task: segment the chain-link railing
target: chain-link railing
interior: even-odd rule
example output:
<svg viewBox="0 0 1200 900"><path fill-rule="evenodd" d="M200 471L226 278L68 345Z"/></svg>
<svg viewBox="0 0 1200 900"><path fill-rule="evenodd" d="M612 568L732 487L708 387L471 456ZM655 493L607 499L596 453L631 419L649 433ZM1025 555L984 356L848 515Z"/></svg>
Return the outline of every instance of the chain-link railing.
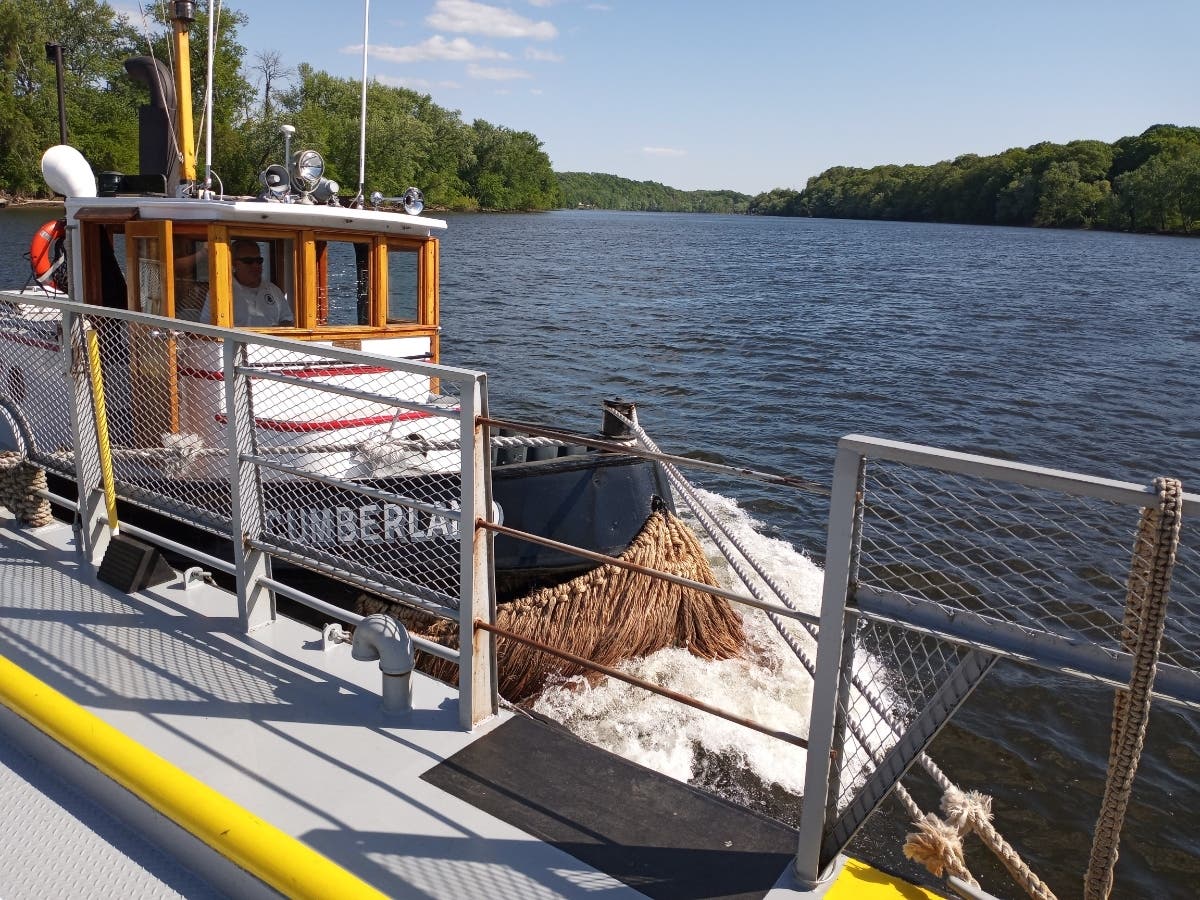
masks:
<svg viewBox="0 0 1200 900"><path fill-rule="evenodd" d="M0 415L8 424L20 447L32 461L55 473L69 476L74 474L74 446L72 434L70 393L64 382L61 319L58 310L38 303L1 299L0 304Z"/></svg>
<svg viewBox="0 0 1200 900"><path fill-rule="evenodd" d="M853 437L841 441L833 490L805 816L801 839L801 864L816 864L815 822L822 822L818 865L825 865L849 840L996 660L1004 657L1124 688L1132 669L1126 608L1140 515L1156 502L1156 489L874 439ZM1194 611L1198 572L1193 538L1185 528L1171 591L1172 597L1153 696L1200 709L1200 620Z"/></svg>
<svg viewBox="0 0 1200 900"><path fill-rule="evenodd" d="M128 312L53 301L21 303L0 300L0 339L7 347L0 376L0 406L33 461L77 481L85 536L102 532L99 495L110 462L114 490L131 516L144 509L174 521L168 537L200 549L208 541L231 540L237 560L242 618L250 628L271 615L252 582L272 577L266 557L379 592L447 619L471 621L476 603L487 601L486 574L477 557L485 545L475 541L473 523L487 503L479 417L487 413L483 376L475 372Z"/></svg>

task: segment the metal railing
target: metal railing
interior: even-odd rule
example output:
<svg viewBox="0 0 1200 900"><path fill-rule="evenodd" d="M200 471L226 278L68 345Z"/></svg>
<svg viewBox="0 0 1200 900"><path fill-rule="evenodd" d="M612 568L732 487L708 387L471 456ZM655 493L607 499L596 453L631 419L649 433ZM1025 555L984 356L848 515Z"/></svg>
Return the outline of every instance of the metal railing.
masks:
<svg viewBox="0 0 1200 900"><path fill-rule="evenodd" d="M819 641L813 661L801 642L788 641L815 678L807 741L614 669L480 621L476 627L809 750L794 871L802 884L815 885L852 836L919 759L939 781L946 777L922 752L999 659L1005 658L1123 689L1130 678L1131 656L1122 643L1122 616L1139 514L1156 499L1151 487L853 435L840 441L832 489L820 621L790 605L765 601L761 583L751 594L701 584L480 519L478 529L563 550L595 563L641 572L766 612L778 622L803 627ZM1155 699L1200 708L1200 617L1195 612L1200 580L1193 532L1185 531L1175 569L1174 596L1154 689ZM821 487L808 480L675 456L648 448L499 419L487 425L654 460L673 473L684 466L810 491ZM1200 497L1183 495L1190 510Z"/></svg>
<svg viewBox="0 0 1200 900"><path fill-rule="evenodd" d="M129 515L145 509L177 523L183 535L170 546L211 561L208 543L231 542L240 619L249 631L273 620L275 592L330 613L333 607L273 579L272 560L330 577L467 626L462 651L433 645L421 648L459 663L462 723L466 728L495 711L490 636L469 627L477 616L489 616L488 544L469 526L490 504L486 449L476 419L487 414L485 378L482 373L129 312L55 300L0 301L0 339L5 348L0 392L9 418L19 419L28 457L49 471L75 480L84 549L97 565L105 552L114 514L105 501L107 481ZM342 610L341 620L352 623L362 617Z"/></svg>
<svg viewBox="0 0 1200 900"><path fill-rule="evenodd" d="M139 315L45 301L56 316L26 317L14 331L25 375L0 381L38 442L29 455L54 471L75 475L88 547L101 548L105 526L93 386L81 361L85 329L94 329L104 356L104 383L127 395L111 423L115 487L124 499L235 537L240 612L248 629L272 617L271 590L306 602L301 592L272 578L271 559L282 559L458 622L461 650L431 644L421 649L457 663L465 728L497 708L494 637L503 637L809 749L794 871L801 882L814 884L1000 658L1122 689L1131 675L1122 617L1138 514L1154 500L1151 487L866 437L842 438L834 470L819 618L799 608L759 569L759 579L732 563L748 590L723 589L491 522L487 429L495 427L647 459L665 468L682 497L694 494L676 468L686 466L807 492L821 488L808 480L664 454L649 442L611 441L489 417L483 375ZM489 541L494 534L541 544L597 564L629 569L765 612L814 677L808 739L752 721L498 626L489 584ZM1154 686L1154 698L1200 710L1200 560L1192 530L1184 530L1175 566L1174 595ZM207 384L210 414L202 423L170 374ZM178 407L142 403L127 373L144 372ZM331 443L300 423L359 422L363 432ZM60 410L53 407L65 372L71 388ZM432 378L441 386L434 398L415 390ZM791 625L819 640L813 644L786 634ZM354 371L351 379L327 377L337 366ZM1200 497L1184 495L1189 512ZM0 314L0 330L15 317Z"/></svg>
<svg viewBox="0 0 1200 900"><path fill-rule="evenodd" d="M1156 500L1152 487L860 436L840 440L833 482L807 772L796 869L801 881L814 884L998 659L1008 659L1123 689L1130 680L1131 657L1122 640L1122 621L1139 514ZM1200 706L1200 619L1194 612L1199 582L1193 534L1185 529L1176 566L1169 617L1153 697L1195 709ZM1190 510L1200 497L1183 495Z"/></svg>

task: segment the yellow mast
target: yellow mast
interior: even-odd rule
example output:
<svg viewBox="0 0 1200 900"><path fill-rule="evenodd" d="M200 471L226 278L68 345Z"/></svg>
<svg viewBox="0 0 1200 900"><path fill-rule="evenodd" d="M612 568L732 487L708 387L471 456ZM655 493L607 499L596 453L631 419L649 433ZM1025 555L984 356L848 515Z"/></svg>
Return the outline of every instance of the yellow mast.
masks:
<svg viewBox="0 0 1200 900"><path fill-rule="evenodd" d="M190 56L189 31L194 19L195 4L189 0L175 0L172 24L172 39L175 62L175 80L177 111L178 136L182 158L181 180L194 183L196 176L191 97Z"/></svg>

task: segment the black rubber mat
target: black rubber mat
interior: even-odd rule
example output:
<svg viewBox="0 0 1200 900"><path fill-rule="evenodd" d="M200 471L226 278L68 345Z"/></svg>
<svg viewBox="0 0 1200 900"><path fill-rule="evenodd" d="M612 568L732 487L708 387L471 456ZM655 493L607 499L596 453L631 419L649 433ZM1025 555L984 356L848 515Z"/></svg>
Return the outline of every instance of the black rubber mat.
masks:
<svg viewBox="0 0 1200 900"><path fill-rule="evenodd" d="M797 847L794 831L773 820L742 809L587 744L556 727L519 715L423 775L423 779L540 839L656 900L690 900L694 898L731 898L759 900L787 868Z"/></svg>

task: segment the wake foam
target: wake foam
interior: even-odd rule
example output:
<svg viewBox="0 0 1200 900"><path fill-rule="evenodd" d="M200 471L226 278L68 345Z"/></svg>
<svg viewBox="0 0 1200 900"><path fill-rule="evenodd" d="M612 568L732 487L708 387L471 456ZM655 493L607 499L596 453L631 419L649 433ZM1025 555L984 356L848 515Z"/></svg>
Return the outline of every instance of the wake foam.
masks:
<svg viewBox="0 0 1200 900"><path fill-rule="evenodd" d="M580 677L548 688L534 701L534 710L559 722L587 741L676 779L714 789L729 799L752 806L766 805L768 796L782 792L794 796L802 792L806 755L803 749L612 679L592 686ZM705 662L680 648L669 648L619 666L622 671L775 729L806 738L812 687L808 673L762 612L739 605L750 646L742 658ZM707 506L804 611L818 611L824 572L803 552L784 541L763 536L754 529L759 523L729 498L699 490ZM706 554L723 587L745 590L717 548L701 534ZM802 629L792 628L815 659L815 645Z"/></svg>

